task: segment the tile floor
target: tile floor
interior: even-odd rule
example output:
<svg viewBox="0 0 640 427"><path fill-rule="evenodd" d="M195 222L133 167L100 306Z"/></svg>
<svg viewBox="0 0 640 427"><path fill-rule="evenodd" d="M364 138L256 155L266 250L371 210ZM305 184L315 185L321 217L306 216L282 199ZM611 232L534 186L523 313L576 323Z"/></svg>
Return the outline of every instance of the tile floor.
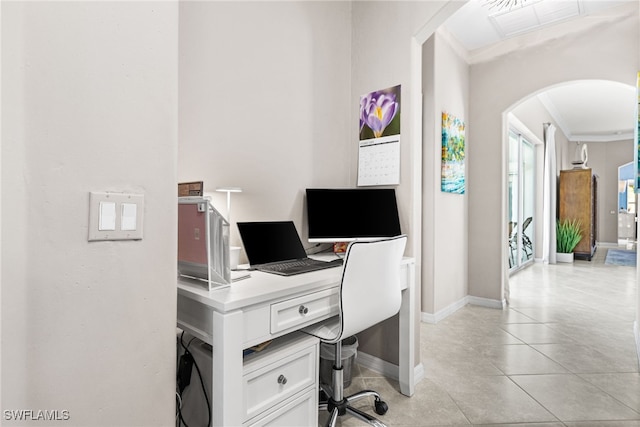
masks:
<svg viewBox="0 0 640 427"><path fill-rule="evenodd" d="M636 269L632 267L604 265L606 248L600 248L592 261L577 261L573 264L546 265L537 263L511 276L511 300L507 309L500 310L468 305L437 324L421 324L421 357L426 377L416 386L416 393L411 399L399 394L398 383L355 365L352 384L347 393L367 388L380 392L391 409L380 419L390 427L413 426L459 426L480 425L558 427L617 427L640 426L640 376L633 331L637 301ZM337 425L346 426L363 425L357 419L347 417ZM373 415L370 403L365 401L357 406ZM324 424L327 414L320 414L320 425Z"/></svg>

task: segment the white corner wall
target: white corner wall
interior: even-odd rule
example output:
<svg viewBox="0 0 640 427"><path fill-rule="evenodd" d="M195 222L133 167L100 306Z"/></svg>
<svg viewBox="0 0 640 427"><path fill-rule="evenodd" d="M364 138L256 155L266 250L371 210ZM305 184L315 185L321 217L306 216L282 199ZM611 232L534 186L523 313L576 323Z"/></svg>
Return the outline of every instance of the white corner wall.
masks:
<svg viewBox="0 0 640 427"><path fill-rule="evenodd" d="M469 292L472 296L502 301L504 284L506 277L506 258L502 256L506 237L504 222L506 215L505 182L506 174L503 143L503 127L502 114L522 99L541 90L563 82L584 79L604 79L634 85L638 66L639 19L637 2L610 10L603 14L590 16L590 28L568 29L565 34L543 44L521 49L497 58L484 62L472 64L470 80L470 102L468 168L468 200L470 213L469 220ZM526 45L522 39L512 41L521 46Z"/></svg>
<svg viewBox="0 0 640 427"><path fill-rule="evenodd" d="M205 192L212 192L213 202L226 215L225 195L214 192L217 187L241 187L243 192L232 196L232 243L241 244L235 225L236 221L275 220L294 220L303 241L307 239L304 191L308 187L347 187L355 185L351 175L350 129L355 126L350 112L359 105L350 103L351 83L351 2L180 2L180 74L178 177L180 181L204 180Z"/></svg>
<svg viewBox="0 0 640 427"><path fill-rule="evenodd" d="M442 28L432 36L423 46L422 64L423 70L423 106L424 110L423 125L423 198L422 202L423 220L423 233L422 250L424 266L422 280L422 312L423 320L436 322L456 307L463 305L468 292L467 251L468 219L467 194L449 194L441 191L442 113L446 112L468 124L469 65L459 53L460 49L456 43Z"/></svg>
<svg viewBox="0 0 640 427"><path fill-rule="evenodd" d="M400 185L396 187L403 232L409 235L407 255L418 256L420 249L420 237L415 233L414 225L421 220L414 217L414 204L421 202L415 199L413 189L420 184L415 178L421 173L415 169L413 156L417 151L415 145L421 143L420 127L414 132L415 119L420 119L420 111L414 111L416 97L420 97L420 81L412 81L412 48L417 35L429 30L435 31L455 9L448 10L446 0L422 2L395 2L389 1L353 2L351 84L351 121L354 125L350 127L352 185L356 184L357 171L358 135L358 108L360 97L370 92L400 84L402 88L401 93L401 168ZM374 27L380 31L371 31Z"/></svg>
<svg viewBox="0 0 640 427"><path fill-rule="evenodd" d="M618 238L618 167L634 160L634 140L623 140L604 143L591 142L587 143L588 149L588 165L598 177L598 206L597 219L598 223L597 238L598 243L610 243L617 244ZM575 143L569 142L570 151L575 147Z"/></svg>
<svg viewBox="0 0 640 427"><path fill-rule="evenodd" d="M2 134L1 129L3 129L2 122L3 124L2 115L2 102L0 101L0 178L2 176ZM2 317L0 312L0 376L2 371ZM2 265L1 246L0 248L0 307L2 307L2 285L1 287L2 279ZM2 99L2 84L1 80L2 60L2 48L0 43L0 100ZM2 242L2 228L2 198L0 193L0 242ZM0 3L0 39L1 41L2 27L2 6ZM2 382L0 379L0 402L2 402ZM0 190L1 192L1 179L0 179Z"/></svg>
<svg viewBox="0 0 640 427"><path fill-rule="evenodd" d="M2 337L2 425L52 425L40 420L18 422L4 411L33 410L32 419L39 410L56 411L65 426L166 426L174 424L176 278L176 192L178 28L177 2L1 2L2 15L2 178L1 315ZM87 242L89 191L121 191L145 194L144 240L123 242Z"/></svg>
<svg viewBox="0 0 640 427"><path fill-rule="evenodd" d="M416 257L416 277L420 278L423 272L421 249L422 241L421 227L422 217L421 205L422 165L416 158L422 159L421 110L421 80L414 72L420 65L420 47L415 46L428 38L463 2L457 2L441 1L415 2L357 2L352 2L352 43L350 121L353 125L350 128L351 185L356 185L358 140L358 104L361 96L372 91L401 84L401 168L400 185L396 187L402 229L409 237L406 255ZM397 319L391 319L379 327L371 329L359 335L359 349L366 353L378 355L390 363L397 364L397 356L393 354L397 346ZM417 349L416 361L419 361L419 349ZM416 306L416 312L420 314L421 308ZM420 340L417 332L416 340Z"/></svg>

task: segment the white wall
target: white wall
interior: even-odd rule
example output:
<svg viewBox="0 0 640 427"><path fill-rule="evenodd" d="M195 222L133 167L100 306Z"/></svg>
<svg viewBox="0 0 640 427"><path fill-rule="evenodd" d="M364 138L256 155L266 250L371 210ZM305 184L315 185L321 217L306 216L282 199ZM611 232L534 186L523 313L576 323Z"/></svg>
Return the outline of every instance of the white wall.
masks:
<svg viewBox="0 0 640 427"><path fill-rule="evenodd" d="M180 181L203 180L206 193L225 186L241 187L243 192L232 197L232 221L279 220L294 220L303 240L307 239L306 220L304 213L304 189L308 187L347 187L355 185L350 169L350 129L358 127L351 114L358 104L350 104L351 6L348 2L180 2L180 78L178 176ZM213 193L213 202L226 215L225 195ZM232 228L232 241L241 244L234 224Z"/></svg>
<svg viewBox="0 0 640 427"><path fill-rule="evenodd" d="M507 266L506 258L502 256L506 234L504 223L506 208L505 190L506 186L506 169L502 114L519 101L530 95L559 83L581 79L602 79L634 84L638 65L638 56L629 52L638 52L638 3L631 3L627 6L612 9L603 14L590 16L590 28L567 29L566 33L541 45L534 45L485 62L476 63L471 66L468 168L469 209L473 211L469 221L469 293L474 296L502 301ZM521 38L513 40L513 45L526 46L526 39Z"/></svg>
<svg viewBox="0 0 640 427"><path fill-rule="evenodd" d="M402 84L401 127L401 184L396 188L402 228L412 242L421 239L413 227L414 194L411 121L411 37L440 12L446 1L438 2L181 2L180 7L180 129L178 176L181 181L204 180L207 193L220 186L241 186L244 192L233 196L232 220L294 219L302 237L306 238L303 189L312 186L357 186L358 111L360 96L371 91ZM394 326L377 329L369 339L364 333L361 344L363 350L396 363L397 340L392 339ZM214 196L214 205L223 206L223 195ZM414 246L410 244L406 254L415 255ZM239 243L237 234L231 239Z"/></svg>
<svg viewBox="0 0 640 427"><path fill-rule="evenodd" d="M0 177L2 177L2 134L1 129L3 129L2 122L3 124L2 116L2 102L0 102ZM0 376L2 371L2 317L0 313ZM1 245L0 248L0 307L2 307L2 266ZM2 198L0 195L0 242L3 242L2 228ZM2 6L0 3L0 36L2 33ZM2 69L2 48L0 45L0 72ZM0 406L1 408L2 396L2 382L0 379ZM2 83L0 79L0 100L2 100ZM0 189L1 187L1 178L0 180Z"/></svg>
<svg viewBox="0 0 640 427"><path fill-rule="evenodd" d="M468 294L467 279L467 225L468 221L467 194L462 195L445 193L440 190L441 178L442 130L442 113L446 112L460 119L466 124L468 115L469 66L459 53L460 48L444 29L440 29L423 46L422 64L423 68L424 115L423 122L423 194L422 207L424 218L422 226L423 231L422 252L425 265L422 277L422 312L433 316L426 316L433 321L437 321L444 310L464 299Z"/></svg>
<svg viewBox="0 0 640 427"><path fill-rule="evenodd" d="M421 220L415 217L415 205L421 202L415 199L413 191L420 183L416 181L416 175L421 171L416 169L413 156L416 150L415 144L421 144L421 134L414 134L415 114L421 112L413 110L414 101L419 94L420 89L412 80L412 40L427 28L435 31L455 9L447 10L447 1L412 2L408 1L377 1L365 2L355 1L353 7L351 94L351 122L356 124L360 96L372 91L398 85L402 85L401 126L401 171L400 184L396 189L398 195L402 229L409 237L407 254L419 257L420 237L415 227ZM357 150L358 130L357 126L351 126L350 144L352 162L350 166L354 182L357 175ZM464 2L457 2L457 8Z"/></svg>
<svg viewBox="0 0 640 427"><path fill-rule="evenodd" d="M400 84L402 101L401 110L401 183L396 188L403 232L409 236L406 254L415 257L417 281L422 275L422 232L421 228L422 218L422 154L420 76L411 73L421 68L420 49L416 41L424 42L463 2L431 1L427 2L389 1L373 2L352 2L352 15L351 122L357 124L359 99L363 94ZM361 350L371 354L382 354L384 359L392 363L397 363L397 358L394 354L398 341L396 319L392 319L380 327L359 335ZM358 128L352 125L350 140L352 180L354 186L357 169L357 150ZM417 349L416 361L419 361L419 349ZM420 313L421 307L417 306L416 313ZM425 93L425 97L432 95Z"/></svg>
<svg viewBox="0 0 640 427"><path fill-rule="evenodd" d="M175 292L177 103L177 3L167 2L2 2L2 300L2 410L67 410L71 420L62 423L69 426L154 426L174 424L176 290ZM143 241L87 243L89 191L125 191L145 194ZM3 426L17 425L3 413ZM19 425L46 425L40 420Z"/></svg>
<svg viewBox="0 0 640 427"><path fill-rule="evenodd" d="M600 142L588 142L588 167L592 168L594 174L598 175L598 228L596 237L598 242L617 243L618 217L618 167L634 160L634 143L631 139L626 141ZM569 143L569 147L574 148L576 143Z"/></svg>

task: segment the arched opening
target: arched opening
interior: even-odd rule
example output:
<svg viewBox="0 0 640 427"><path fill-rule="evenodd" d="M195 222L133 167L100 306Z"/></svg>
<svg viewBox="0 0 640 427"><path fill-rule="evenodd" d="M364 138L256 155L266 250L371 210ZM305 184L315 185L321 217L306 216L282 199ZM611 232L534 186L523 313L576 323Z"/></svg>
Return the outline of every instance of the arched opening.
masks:
<svg viewBox="0 0 640 427"><path fill-rule="evenodd" d="M507 224L514 222L514 213L523 205L522 199L518 205L517 199L521 194L514 190L513 178L520 176L514 172L515 165L523 167L523 163L513 162L518 155L513 146L514 134L520 135L522 139L532 140L535 153L526 172L530 178L526 181L532 184L526 190L534 193L522 195L529 203L525 203L533 219L530 233L519 236L515 232L509 234L508 268L510 272L516 271L521 259L513 256L519 247L528 245L533 258L547 262L542 253L543 228L537 220L542 217L543 204L549 202L543 200L543 168L545 156L543 123L553 123L557 129L555 133L555 176L559 175L561 170L576 168L591 168L598 181L598 195L594 215L594 230L598 232L593 238L604 247L618 245L618 165L633 161L633 127L636 90L633 86L620 82L604 80L581 80L560 83L540 90L515 103L505 114L508 138L504 145L509 152L507 192ZM587 164L581 164L578 158L586 153L589 148Z"/></svg>

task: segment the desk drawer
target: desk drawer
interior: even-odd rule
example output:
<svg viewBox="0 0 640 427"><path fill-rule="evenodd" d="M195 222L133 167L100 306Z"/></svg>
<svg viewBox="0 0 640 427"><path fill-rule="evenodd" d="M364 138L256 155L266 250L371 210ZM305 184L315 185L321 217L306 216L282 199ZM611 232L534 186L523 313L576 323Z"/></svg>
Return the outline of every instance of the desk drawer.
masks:
<svg viewBox="0 0 640 427"><path fill-rule="evenodd" d="M250 419L273 407L310 386L316 391L317 371L317 350L318 346L316 342L291 354L285 351L277 351L277 359L270 358L269 361L276 361L246 373L243 377L244 411L244 420Z"/></svg>
<svg viewBox="0 0 640 427"><path fill-rule="evenodd" d="M289 427L312 426L317 424L318 418L318 392L316 388L310 388L301 394L293 397L280 407L276 407L264 416L259 418L248 425L251 427Z"/></svg>
<svg viewBox="0 0 640 427"><path fill-rule="evenodd" d="M273 334L284 331L291 328L298 328L338 314L339 310L339 287L329 289L280 302L271 305L271 333Z"/></svg>

